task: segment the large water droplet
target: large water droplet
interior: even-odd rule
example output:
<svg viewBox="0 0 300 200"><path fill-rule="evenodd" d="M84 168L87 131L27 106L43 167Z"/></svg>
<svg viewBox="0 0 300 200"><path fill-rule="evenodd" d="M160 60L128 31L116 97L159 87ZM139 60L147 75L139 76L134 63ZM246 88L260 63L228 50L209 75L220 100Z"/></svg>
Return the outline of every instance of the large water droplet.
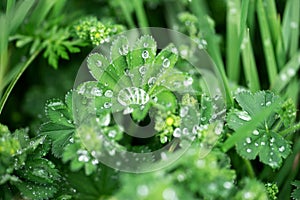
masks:
<svg viewBox="0 0 300 200"><path fill-rule="evenodd" d="M163 61L163 66L164 68L168 68L170 65L170 60L167 58L166 57Z"/></svg>
<svg viewBox="0 0 300 200"><path fill-rule="evenodd" d="M252 119L249 114L245 111L240 111L242 112L238 112L238 117L243 120L248 121L250 121Z"/></svg>
<svg viewBox="0 0 300 200"><path fill-rule="evenodd" d="M133 104L143 105L147 103L148 102L150 98L148 94L143 89L135 87L128 87L123 89L119 92L117 100L121 105L126 106Z"/></svg>

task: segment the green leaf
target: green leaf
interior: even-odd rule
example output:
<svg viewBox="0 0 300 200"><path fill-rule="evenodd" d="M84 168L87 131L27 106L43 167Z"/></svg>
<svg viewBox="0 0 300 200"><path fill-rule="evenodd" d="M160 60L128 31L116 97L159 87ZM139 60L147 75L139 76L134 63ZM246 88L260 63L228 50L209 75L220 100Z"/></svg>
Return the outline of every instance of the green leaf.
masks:
<svg viewBox="0 0 300 200"><path fill-rule="evenodd" d="M96 53L89 55L87 62L90 72L96 80L100 82L104 85L113 90L117 82L116 72L112 65L110 65L108 60L103 55Z"/></svg>
<svg viewBox="0 0 300 200"><path fill-rule="evenodd" d="M73 121L72 104L72 92L68 92L65 98L65 103L60 100L50 100L46 105L46 115L50 121L41 126L41 134L51 138L52 142L52 150L53 154L57 157L61 157L64 147L71 141L69 141L74 134L75 130L75 126Z"/></svg>
<svg viewBox="0 0 300 200"><path fill-rule="evenodd" d="M174 112L176 110L177 106L177 101L176 97L171 91L165 90L156 95L157 99L157 104L158 104L163 107L166 111L169 111Z"/></svg>
<svg viewBox="0 0 300 200"><path fill-rule="evenodd" d="M291 151L289 142L276 132L276 130L271 130L277 119L279 110L278 107L272 112L264 117L264 121L248 130L247 136L244 138L236 141L236 149L238 154L244 158L249 159L255 159L258 154L261 162L265 163L273 168L279 168L282 163L282 159L287 157ZM247 126L246 124L250 124L253 120L265 107L269 107L274 106L280 102L279 97L270 92L261 91L254 94L252 94L249 92L242 92L237 95L236 100L243 110L242 111L235 109L230 111L227 116L227 123L230 128L236 131L240 130Z"/></svg>
<svg viewBox="0 0 300 200"><path fill-rule="evenodd" d="M298 200L300 199L300 181L298 180L295 181L291 184L293 185L297 188L293 190L292 195L291 195L293 199Z"/></svg>

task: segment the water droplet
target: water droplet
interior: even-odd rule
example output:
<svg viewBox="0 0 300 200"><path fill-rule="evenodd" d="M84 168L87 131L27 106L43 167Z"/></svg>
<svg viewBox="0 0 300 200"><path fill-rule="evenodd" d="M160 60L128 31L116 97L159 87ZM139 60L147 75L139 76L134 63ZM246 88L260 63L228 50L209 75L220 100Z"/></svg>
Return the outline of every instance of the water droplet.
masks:
<svg viewBox="0 0 300 200"><path fill-rule="evenodd" d="M293 68L289 68L287 71L287 74L291 77L295 75L296 73L294 69Z"/></svg>
<svg viewBox="0 0 300 200"><path fill-rule="evenodd" d="M184 83L184 87L185 85L186 87L191 85L193 82L193 78L192 77L188 77L185 81L184 79L183 85Z"/></svg>
<svg viewBox="0 0 300 200"><path fill-rule="evenodd" d="M99 161L97 159L93 159L92 162L93 165L95 165L99 164Z"/></svg>
<svg viewBox="0 0 300 200"><path fill-rule="evenodd" d="M155 77L151 77L150 79L149 77L148 83L149 87L153 86L155 84L156 80L156 78Z"/></svg>
<svg viewBox="0 0 300 200"><path fill-rule="evenodd" d="M109 137L114 138L115 138L117 134L116 130L110 130L108 134Z"/></svg>
<svg viewBox="0 0 300 200"><path fill-rule="evenodd" d="M149 56L149 52L146 50L145 49L142 53L142 57L143 59L147 59Z"/></svg>
<svg viewBox="0 0 300 200"><path fill-rule="evenodd" d="M201 117L200 120L202 121L204 121L208 118L204 117Z"/></svg>
<svg viewBox="0 0 300 200"><path fill-rule="evenodd" d="M275 142L275 138L272 137L270 140L271 143Z"/></svg>
<svg viewBox="0 0 300 200"><path fill-rule="evenodd" d="M290 27L294 29L297 29L298 27L298 23L294 21L290 22Z"/></svg>
<svg viewBox="0 0 300 200"><path fill-rule="evenodd" d="M173 190L174 189L168 188L164 190L162 195L164 200L178 200L178 198L175 191Z"/></svg>
<svg viewBox="0 0 300 200"><path fill-rule="evenodd" d="M180 112L180 117L184 117L188 114L188 110L189 110L187 106L183 106L185 107L181 107Z"/></svg>
<svg viewBox="0 0 300 200"><path fill-rule="evenodd" d="M271 104L271 102L269 100L267 103L266 101L266 106L270 106Z"/></svg>
<svg viewBox="0 0 300 200"><path fill-rule="evenodd" d="M261 145L264 146L265 144L265 142L261 142Z"/></svg>
<svg viewBox="0 0 300 200"><path fill-rule="evenodd" d="M107 90L104 95L109 98L111 98L113 95L113 91L111 90Z"/></svg>
<svg viewBox="0 0 300 200"><path fill-rule="evenodd" d="M286 81L287 79L287 75L285 73L281 73L283 74L280 74L280 77L282 81Z"/></svg>
<svg viewBox="0 0 300 200"><path fill-rule="evenodd" d="M100 67L102 66L102 61L98 60L96 63L97 66Z"/></svg>
<svg viewBox="0 0 300 200"><path fill-rule="evenodd" d="M89 161L89 157L87 155L83 154L78 157L78 161L83 162L88 162Z"/></svg>
<svg viewBox="0 0 300 200"><path fill-rule="evenodd" d="M254 144L256 147L259 146L258 143L255 142Z"/></svg>
<svg viewBox="0 0 300 200"><path fill-rule="evenodd" d="M246 151L248 152L246 153L251 153L252 151L252 150L248 148Z"/></svg>
<svg viewBox="0 0 300 200"><path fill-rule="evenodd" d="M141 185L137 187L137 193L139 196L143 196L144 197L148 195L149 194L149 190L147 186L145 185Z"/></svg>
<svg viewBox="0 0 300 200"><path fill-rule="evenodd" d="M232 188L233 184L230 182L226 181L223 185L224 188L228 189Z"/></svg>
<svg viewBox="0 0 300 200"><path fill-rule="evenodd" d="M249 145L251 142L251 138L247 137L246 140L246 141Z"/></svg>
<svg viewBox="0 0 300 200"><path fill-rule="evenodd" d="M168 158L166 153L165 152L161 152L161 154L160 155L162 160L167 160Z"/></svg>
<svg viewBox="0 0 300 200"><path fill-rule="evenodd" d="M113 105L112 104L111 102L105 102L104 104L104 108L108 109L109 108Z"/></svg>
<svg viewBox="0 0 300 200"><path fill-rule="evenodd" d="M129 46L128 45L124 45L120 48L119 49L119 54L122 55L127 55L128 53Z"/></svg>
<svg viewBox="0 0 300 200"><path fill-rule="evenodd" d="M173 133L173 136L177 138L179 138L181 135L181 129L180 128L176 128Z"/></svg>
<svg viewBox="0 0 300 200"><path fill-rule="evenodd" d="M91 94L94 96L102 96L103 91L100 89L96 87L93 87L91 91Z"/></svg>
<svg viewBox="0 0 300 200"><path fill-rule="evenodd" d="M167 58L166 57L163 61L163 66L164 68L168 68L170 65L170 60Z"/></svg>
<svg viewBox="0 0 300 200"><path fill-rule="evenodd" d="M245 111L240 111L242 112L238 112L238 117L243 120L246 121L250 121L252 119L249 114Z"/></svg>
<svg viewBox="0 0 300 200"><path fill-rule="evenodd" d="M244 194L244 198L247 199L251 199L253 196L251 192L245 192Z"/></svg>
<svg viewBox="0 0 300 200"><path fill-rule="evenodd" d="M259 135L259 131L258 130L254 130L253 133L253 135Z"/></svg>
<svg viewBox="0 0 300 200"><path fill-rule="evenodd" d="M149 45L149 44L145 42L144 44L143 42L143 45L146 49Z"/></svg>
<svg viewBox="0 0 300 200"><path fill-rule="evenodd" d="M185 135L188 135L189 133L189 132L187 128L183 128L182 132L184 136Z"/></svg>
<svg viewBox="0 0 300 200"><path fill-rule="evenodd" d="M140 74L143 75L146 73L146 67L145 66L141 66L139 69Z"/></svg>
<svg viewBox="0 0 300 200"><path fill-rule="evenodd" d="M166 143L168 139L167 136L164 136L160 138L160 142L164 144L165 143Z"/></svg>
<svg viewBox="0 0 300 200"><path fill-rule="evenodd" d="M157 102L158 99L157 96L153 96L152 99L154 102Z"/></svg>
<svg viewBox="0 0 300 200"><path fill-rule="evenodd" d="M283 147L282 145L279 149L280 152L283 152L285 149L284 145Z"/></svg>

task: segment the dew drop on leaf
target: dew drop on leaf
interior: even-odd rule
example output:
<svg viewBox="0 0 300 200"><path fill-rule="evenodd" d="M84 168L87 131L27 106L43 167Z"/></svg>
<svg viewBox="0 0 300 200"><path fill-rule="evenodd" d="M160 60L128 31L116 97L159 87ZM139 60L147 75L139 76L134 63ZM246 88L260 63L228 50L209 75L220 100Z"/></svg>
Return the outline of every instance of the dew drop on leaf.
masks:
<svg viewBox="0 0 300 200"><path fill-rule="evenodd" d="M98 60L96 63L97 66L100 67L102 66L102 61Z"/></svg>
<svg viewBox="0 0 300 200"><path fill-rule="evenodd" d="M285 149L284 145L283 147L282 145L279 149L280 152L283 152Z"/></svg>
<svg viewBox="0 0 300 200"><path fill-rule="evenodd" d="M180 128L176 128L173 133L173 136L177 138L181 136L181 132Z"/></svg>
<svg viewBox="0 0 300 200"><path fill-rule="evenodd" d="M111 107L112 105L113 104L109 102L105 102L104 104L104 108L106 108L106 109Z"/></svg>
<svg viewBox="0 0 300 200"><path fill-rule="evenodd" d="M185 117L188 113L188 108L186 105L185 107L181 107L180 112L180 117Z"/></svg>
<svg viewBox="0 0 300 200"><path fill-rule="evenodd" d="M146 50L145 49L142 53L142 57L143 59L147 59L149 56L149 52Z"/></svg>
<svg viewBox="0 0 300 200"><path fill-rule="evenodd" d="M116 130L110 130L108 134L109 137L114 138L115 138L117 134Z"/></svg>
<svg viewBox="0 0 300 200"><path fill-rule="evenodd" d="M249 145L251 143L251 139L252 138L248 137L247 136L246 141Z"/></svg>
<svg viewBox="0 0 300 200"><path fill-rule="evenodd" d="M154 85L156 81L156 77L151 77L150 79L149 77L148 83L149 87L153 86Z"/></svg>
<svg viewBox="0 0 300 200"><path fill-rule="evenodd" d="M184 83L184 87L185 85L186 87L191 85L193 82L193 78L192 77L188 77L185 81L184 79L183 85Z"/></svg>
<svg viewBox="0 0 300 200"><path fill-rule="evenodd" d="M167 58L166 57L163 61L163 64L162 64L164 68L168 68L170 65L170 60Z"/></svg>
<svg viewBox="0 0 300 200"><path fill-rule="evenodd" d="M250 121L251 119L250 115L245 111L240 111L242 112L238 112L238 117L243 120L246 121Z"/></svg>
<svg viewBox="0 0 300 200"><path fill-rule="evenodd" d="M139 69L140 74L143 75L146 73L146 67L145 66L141 66Z"/></svg>
<svg viewBox="0 0 300 200"><path fill-rule="evenodd" d="M258 130L254 130L253 133L253 135L257 135L255 136L259 135L259 131Z"/></svg>
<svg viewBox="0 0 300 200"><path fill-rule="evenodd" d="M111 98L113 96L113 92L111 90L107 90L104 95L109 98Z"/></svg>
<svg viewBox="0 0 300 200"><path fill-rule="evenodd" d="M102 96L102 90L96 87L95 87L91 90L91 94L95 96Z"/></svg>
<svg viewBox="0 0 300 200"><path fill-rule="evenodd" d="M246 153L251 153L252 151L252 150L248 148L246 151L248 152Z"/></svg>

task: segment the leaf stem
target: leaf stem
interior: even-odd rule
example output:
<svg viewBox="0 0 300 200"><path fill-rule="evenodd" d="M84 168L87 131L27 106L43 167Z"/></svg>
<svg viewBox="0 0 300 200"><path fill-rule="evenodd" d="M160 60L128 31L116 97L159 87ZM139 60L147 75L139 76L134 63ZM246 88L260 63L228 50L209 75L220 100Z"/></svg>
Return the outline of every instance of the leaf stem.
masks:
<svg viewBox="0 0 300 200"><path fill-rule="evenodd" d="M293 126L290 127L284 130L279 133L281 135L285 135L291 132L292 132L296 131L300 129L300 122L299 122Z"/></svg>
<svg viewBox="0 0 300 200"><path fill-rule="evenodd" d="M4 106L12 90L19 79L24 72L33 61L38 55L41 52L42 48L41 48L31 55L31 56L27 61L20 69L19 71L14 78L10 83L7 88L3 96L0 101L0 116L1 114Z"/></svg>
<svg viewBox="0 0 300 200"><path fill-rule="evenodd" d="M246 168L248 172L250 178L255 178L255 174L254 170L250 161L246 159L243 159L246 166Z"/></svg>
<svg viewBox="0 0 300 200"><path fill-rule="evenodd" d="M133 1L136 12L136 14L139 26L141 28L149 27L149 25L146 15L143 5L143 1L141 0L135 0ZM148 33L150 32L146 29L145 32Z"/></svg>

